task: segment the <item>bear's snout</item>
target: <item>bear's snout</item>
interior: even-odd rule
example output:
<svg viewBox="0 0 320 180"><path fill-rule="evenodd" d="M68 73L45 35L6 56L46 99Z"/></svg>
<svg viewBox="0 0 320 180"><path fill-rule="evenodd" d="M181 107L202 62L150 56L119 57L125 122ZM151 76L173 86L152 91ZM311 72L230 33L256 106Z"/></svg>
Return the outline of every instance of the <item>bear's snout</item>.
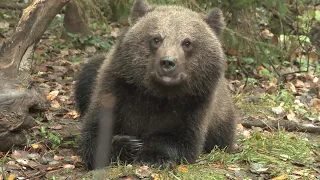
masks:
<svg viewBox="0 0 320 180"><path fill-rule="evenodd" d="M155 71L152 72L153 77L157 82L167 86L180 84L185 80L187 76L185 72L183 70L182 64L180 64L178 63L178 59L172 56L165 56L161 58L153 65L155 65L154 68Z"/></svg>
<svg viewBox="0 0 320 180"><path fill-rule="evenodd" d="M170 56L166 56L162 58L161 58L159 62L158 69L159 73L164 75L171 76L176 74L177 68L177 62L176 58Z"/></svg>

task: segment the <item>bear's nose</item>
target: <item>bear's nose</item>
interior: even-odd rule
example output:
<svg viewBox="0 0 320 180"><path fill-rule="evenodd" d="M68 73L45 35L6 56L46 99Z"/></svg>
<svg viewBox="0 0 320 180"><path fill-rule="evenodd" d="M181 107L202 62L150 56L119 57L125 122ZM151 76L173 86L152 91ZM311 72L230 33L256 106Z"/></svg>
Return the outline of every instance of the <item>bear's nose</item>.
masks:
<svg viewBox="0 0 320 180"><path fill-rule="evenodd" d="M160 62L160 66L165 72L169 72L175 70L176 68L176 59L170 56L166 56L162 58L161 58Z"/></svg>

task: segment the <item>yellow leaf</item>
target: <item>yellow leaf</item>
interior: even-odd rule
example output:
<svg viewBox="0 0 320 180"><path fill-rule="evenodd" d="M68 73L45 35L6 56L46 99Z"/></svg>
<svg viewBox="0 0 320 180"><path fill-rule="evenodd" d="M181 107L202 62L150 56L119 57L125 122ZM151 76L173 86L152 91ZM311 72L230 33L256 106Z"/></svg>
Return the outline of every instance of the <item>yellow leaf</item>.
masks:
<svg viewBox="0 0 320 180"><path fill-rule="evenodd" d="M178 165L178 170L182 172L188 172L188 169L184 166L180 165L179 167Z"/></svg>
<svg viewBox="0 0 320 180"><path fill-rule="evenodd" d="M243 125L239 123L238 125L237 123L237 130L243 131L244 129Z"/></svg>
<svg viewBox="0 0 320 180"><path fill-rule="evenodd" d="M63 116L63 118L67 118L72 117L73 119L77 119L75 118L79 117L79 115L77 111L73 110L69 112Z"/></svg>
<svg viewBox="0 0 320 180"><path fill-rule="evenodd" d="M159 180L163 179L161 175L156 173L154 173L150 176L154 179L152 180Z"/></svg>
<svg viewBox="0 0 320 180"><path fill-rule="evenodd" d="M79 156L72 156L70 157L74 160L79 160Z"/></svg>
<svg viewBox="0 0 320 180"><path fill-rule="evenodd" d="M18 176L16 174L10 174L7 180L13 180Z"/></svg>
<svg viewBox="0 0 320 180"><path fill-rule="evenodd" d="M36 143L34 144L33 144L30 146L34 149L38 149L40 146L40 144Z"/></svg>
<svg viewBox="0 0 320 180"><path fill-rule="evenodd" d="M277 177L271 179L273 180L284 180L289 178L290 177L286 174L284 174Z"/></svg>

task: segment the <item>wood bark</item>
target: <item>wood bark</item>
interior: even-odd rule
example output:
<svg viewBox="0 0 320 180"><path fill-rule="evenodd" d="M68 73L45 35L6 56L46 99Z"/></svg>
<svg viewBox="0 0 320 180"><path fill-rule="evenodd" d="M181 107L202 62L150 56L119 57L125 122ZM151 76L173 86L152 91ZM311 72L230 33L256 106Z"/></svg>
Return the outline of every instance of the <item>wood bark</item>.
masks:
<svg viewBox="0 0 320 180"><path fill-rule="evenodd" d="M88 21L85 9L83 4L76 0L72 0L74 1L70 1L66 6L66 8L64 20L64 27L65 27L67 32L78 34L81 34L85 36L92 34L88 25ZM68 36L64 35L62 36L66 37Z"/></svg>
<svg viewBox="0 0 320 180"><path fill-rule="evenodd" d="M32 4L25 9L13 35L3 45L0 50L0 145L0 151L7 151L11 146L21 144L25 142L25 136L20 130L34 126L36 124L32 116L32 112L46 109L46 103L44 99L32 85L30 75L32 60L30 57L33 53L35 45L39 40L49 25L56 15L70 0L35 0Z"/></svg>
<svg viewBox="0 0 320 180"><path fill-rule="evenodd" d="M16 28L16 31L12 37L6 42L5 42L0 51L0 70L5 72L6 76L11 74L15 77L18 73L18 71L29 71L31 63L26 59L29 57L34 46L40 39L42 35L56 15L62 8L66 4L71 0L37 0L25 9L19 22Z"/></svg>

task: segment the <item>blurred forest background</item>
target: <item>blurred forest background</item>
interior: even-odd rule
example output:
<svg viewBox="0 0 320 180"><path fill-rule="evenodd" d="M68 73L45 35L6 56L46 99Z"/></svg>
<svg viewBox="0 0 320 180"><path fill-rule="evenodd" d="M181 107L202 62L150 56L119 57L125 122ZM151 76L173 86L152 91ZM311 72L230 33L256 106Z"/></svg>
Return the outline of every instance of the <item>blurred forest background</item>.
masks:
<svg viewBox="0 0 320 180"><path fill-rule="evenodd" d="M318 61L320 42L320 22L319 1L315 0L270 0L266 1L252 0L223 1L219 0L149 0L150 3L161 4L172 4L183 5L201 13L205 13L213 7L218 7L223 10L227 24L227 28L224 34L223 42L229 65L229 78L236 79L247 78L248 83L255 83L261 78L275 78L282 79L291 74L296 72L301 73L305 72L316 73L320 73L319 61ZM108 50L113 43L117 33L113 31L113 27L119 28L128 25L128 18L133 0L77 0L62 9L61 14L58 15L51 24L55 36L64 39L68 38L68 42L77 47L84 47L87 45L91 45L95 47L97 51L104 50ZM8 20L10 26L14 26L14 20L10 23L10 19L18 19L22 8L27 6L25 3L17 3L11 0L2 0L0 6L2 6L1 18ZM0 32L3 34L8 23L5 23ZM15 10L15 14L5 12ZM27 0L19 2L29 2ZM64 19L65 14L68 18Z"/></svg>
<svg viewBox="0 0 320 180"><path fill-rule="evenodd" d="M241 150L234 154L227 154L218 150L202 157L197 164L176 167L173 173L149 168L124 165L114 165L109 172L112 177L131 174L133 176L124 176L119 179L246 179L320 179L320 0L147 0L151 4L173 4L187 7L204 14L214 7L222 8L227 26L223 35L222 42L226 57L228 69L226 74L229 81L229 86L239 111L237 132L238 136L237 144ZM88 62L94 54L107 52L116 41L122 28L130 25L128 18L134 0L0 0L0 144L1 171L0 179L21 178L74 179L87 177L92 178L92 174L86 175L76 154L77 140L81 124L78 113L74 106L73 84L76 76L83 64ZM19 73L12 73L16 69L32 76L26 80L14 80L19 86L19 91L37 87L49 106L36 107L42 111L34 111L35 104L28 104L22 112L23 121L12 118L20 122L13 125L4 124L3 106L7 101L5 92L12 89L11 80L3 81L10 73L17 78ZM26 96L40 98L38 93L28 94L22 97L11 97L15 99L24 99ZM24 102L41 103L32 98ZM20 102L12 106L15 112ZM12 64L17 66L10 70ZM22 52L16 50L22 47Z"/></svg>

